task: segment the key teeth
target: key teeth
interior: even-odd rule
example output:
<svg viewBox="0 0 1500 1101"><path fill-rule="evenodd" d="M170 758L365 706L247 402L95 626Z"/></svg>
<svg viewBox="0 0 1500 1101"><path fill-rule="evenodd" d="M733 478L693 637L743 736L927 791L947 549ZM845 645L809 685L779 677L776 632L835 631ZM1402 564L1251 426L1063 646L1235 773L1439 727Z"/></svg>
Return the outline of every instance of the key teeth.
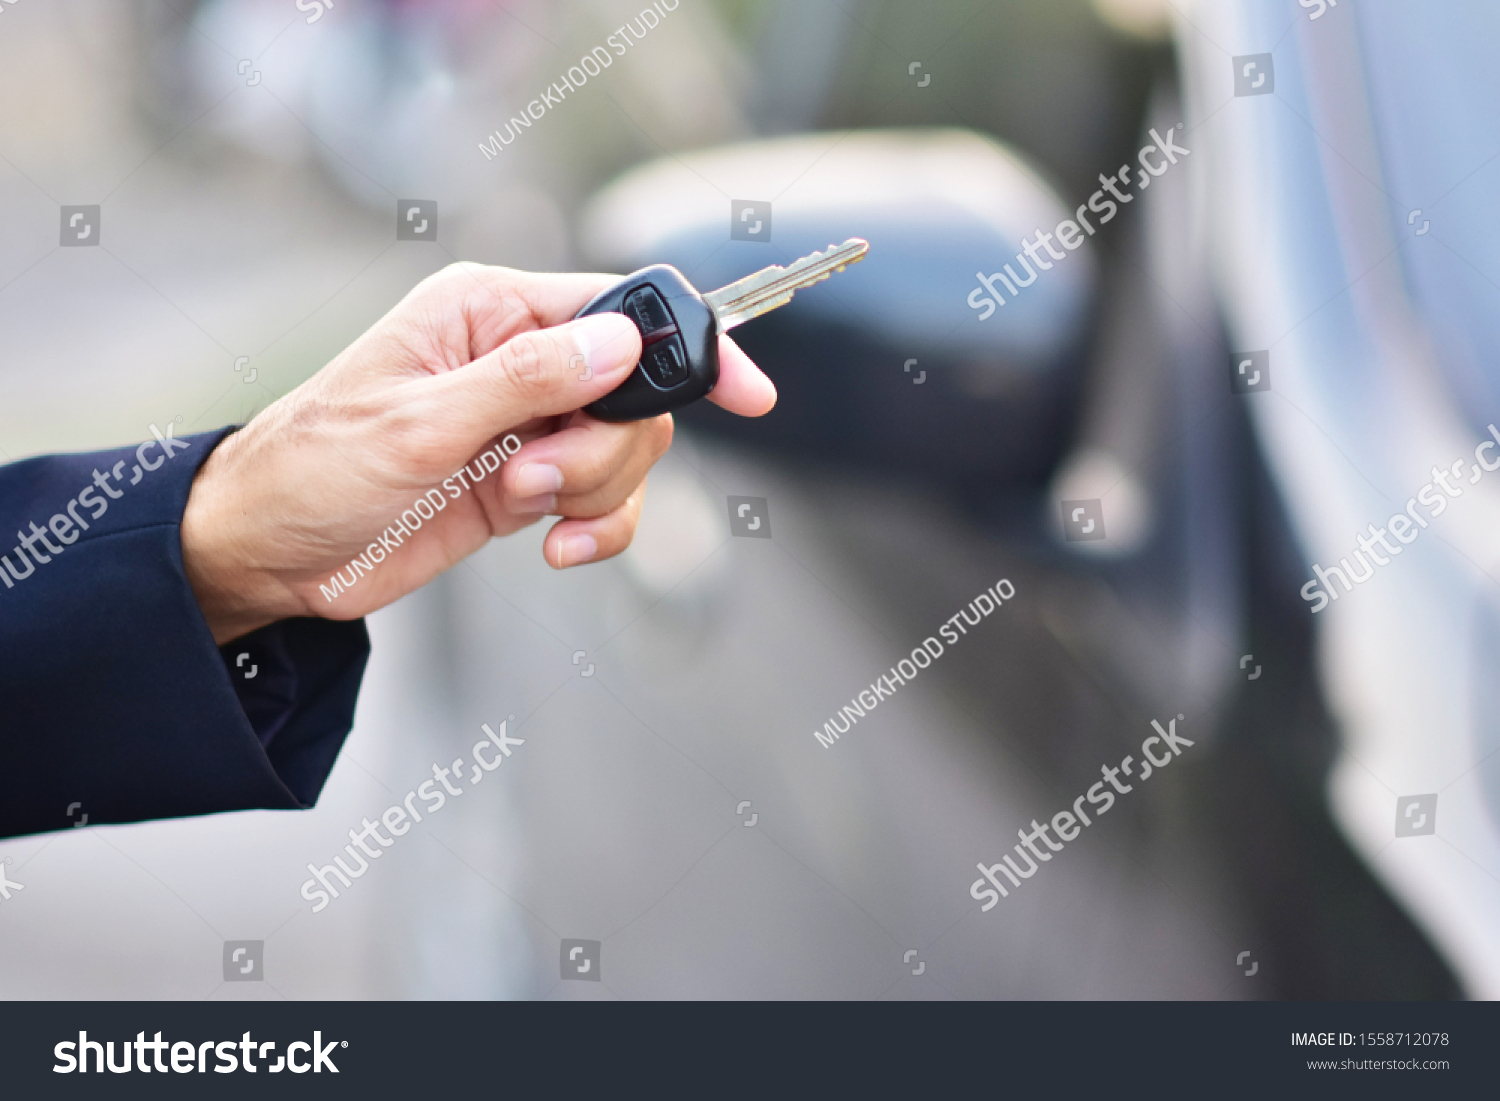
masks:
<svg viewBox="0 0 1500 1101"><path fill-rule="evenodd" d="M821 251L814 252L787 265L774 265L703 296L719 320L719 331L723 332L762 315L791 301L797 290L825 281L833 274L844 271L848 265L862 260L868 252L868 242L861 238L850 238L841 245L831 244ZM801 275L790 285L771 295L766 295L766 282L777 283L791 270L825 263L840 249L852 251L854 255L846 256L835 266L829 267L811 276ZM735 292L729 300L722 297L727 292Z"/></svg>

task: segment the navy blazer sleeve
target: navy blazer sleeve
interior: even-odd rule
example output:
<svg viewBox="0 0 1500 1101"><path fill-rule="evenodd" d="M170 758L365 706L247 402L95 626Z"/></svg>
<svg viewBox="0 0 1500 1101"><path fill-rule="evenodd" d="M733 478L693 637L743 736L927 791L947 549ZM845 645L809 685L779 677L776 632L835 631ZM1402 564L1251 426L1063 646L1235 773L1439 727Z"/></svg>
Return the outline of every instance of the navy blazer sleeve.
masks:
<svg viewBox="0 0 1500 1101"><path fill-rule="evenodd" d="M158 437L134 449L33 458L0 468L0 836L13 836L86 824L117 823L253 808L306 808L315 801L350 727L369 647L364 623L302 618L281 621L218 648L184 573L179 528L194 475L213 448L233 429L179 439Z"/></svg>

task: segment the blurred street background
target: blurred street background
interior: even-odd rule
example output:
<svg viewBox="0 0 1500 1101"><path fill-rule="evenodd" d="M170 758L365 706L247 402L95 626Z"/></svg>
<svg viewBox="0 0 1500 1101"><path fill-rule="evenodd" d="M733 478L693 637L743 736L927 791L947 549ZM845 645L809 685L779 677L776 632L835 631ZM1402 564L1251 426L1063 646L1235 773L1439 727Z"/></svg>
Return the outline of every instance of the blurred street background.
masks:
<svg viewBox="0 0 1500 1101"><path fill-rule="evenodd" d="M704 403L679 415L677 442L652 475L637 545L617 560L559 574L542 562L542 525L491 546L369 622L374 647L353 731L316 808L78 830L0 843L25 891L0 907L0 998L1445 998L1484 990L1337 822L1328 788L1341 740L1301 587L1309 559L1227 362L1244 331L1225 319L1214 238L1226 225L1205 161L1251 99L1232 97L1228 55L1274 53L1284 88L1296 85L1299 40L1350 16L1342 4L1315 25L1289 0L1232 29L1149 0L681 0L675 8L636 1L14 0L0 16L0 460L129 444L172 421L179 435L246 420L316 372L425 276L459 259L533 270L626 270L668 261L704 290L857 234L872 242L867 261L734 334L779 386L777 409L743 423ZM403 838L341 897L315 915L298 886L358 828L507 718L521 745L498 772ZM966 295L1017 253L1021 237L1068 217L1157 130L1195 151L1012 302L982 322ZM1176 717L1193 746L990 910L981 912L970 882L1151 734ZM828 748L813 735L857 694L1002 577L1017 595ZM488 156L492 133L644 10L655 24L607 67ZM264 982L224 982L224 941L264 941ZM1101 500L1107 540L1065 539L1061 500ZM436 202L436 240L397 240L400 201ZM99 206L94 245L61 247L59 208ZM730 496L763 498L770 539L733 534ZM599 941L595 982L567 975L562 941ZM766 237L733 237L732 201L767 204ZM1193 51L1212 53L1223 88L1195 85Z"/></svg>

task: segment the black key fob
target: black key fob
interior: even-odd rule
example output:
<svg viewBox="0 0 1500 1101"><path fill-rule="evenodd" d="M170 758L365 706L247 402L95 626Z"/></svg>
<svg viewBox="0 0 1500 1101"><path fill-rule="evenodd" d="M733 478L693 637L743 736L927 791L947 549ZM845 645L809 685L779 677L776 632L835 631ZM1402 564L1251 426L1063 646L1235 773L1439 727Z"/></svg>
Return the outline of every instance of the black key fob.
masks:
<svg viewBox="0 0 1500 1101"><path fill-rule="evenodd" d="M641 333L643 349L640 361L624 382L610 393L585 407L585 411L605 422L626 422L649 418L684 406L711 393L719 378L717 315L678 270L668 265L656 265L637 271L593 298L575 317L618 311L631 319Z"/></svg>

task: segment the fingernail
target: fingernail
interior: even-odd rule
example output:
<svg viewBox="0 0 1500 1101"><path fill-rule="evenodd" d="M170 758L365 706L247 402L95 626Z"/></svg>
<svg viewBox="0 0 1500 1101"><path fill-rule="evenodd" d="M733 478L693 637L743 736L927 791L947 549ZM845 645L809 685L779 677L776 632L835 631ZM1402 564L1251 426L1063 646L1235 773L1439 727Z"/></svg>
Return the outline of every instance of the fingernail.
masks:
<svg viewBox="0 0 1500 1101"><path fill-rule="evenodd" d="M558 554L559 560L559 568L565 568L588 562L597 554L597 543L593 536L585 534L566 537L561 543Z"/></svg>
<svg viewBox="0 0 1500 1101"><path fill-rule="evenodd" d="M516 476L514 493L518 497L531 497L546 493L554 493L563 487L563 475L559 468L553 465L542 463L527 463L520 468Z"/></svg>
<svg viewBox="0 0 1500 1101"><path fill-rule="evenodd" d="M608 313L586 317L573 324L573 337L588 369L597 374L615 371L621 368L635 366L637 342L632 338L636 331L634 324L620 313Z"/></svg>
<svg viewBox="0 0 1500 1101"><path fill-rule="evenodd" d="M553 512L557 505L557 498L554 493L541 496L515 499L509 507L514 514L547 514Z"/></svg>

